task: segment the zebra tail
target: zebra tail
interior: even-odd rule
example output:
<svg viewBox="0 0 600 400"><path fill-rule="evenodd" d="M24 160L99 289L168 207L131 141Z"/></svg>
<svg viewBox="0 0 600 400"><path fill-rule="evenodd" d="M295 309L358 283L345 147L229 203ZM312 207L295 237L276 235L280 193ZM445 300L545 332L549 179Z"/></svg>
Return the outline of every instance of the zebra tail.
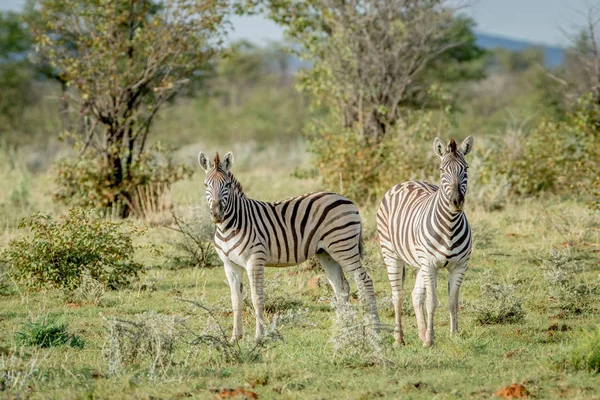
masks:
<svg viewBox="0 0 600 400"><path fill-rule="evenodd" d="M361 259L363 258L364 254L364 244L362 226L359 235L359 255Z"/></svg>

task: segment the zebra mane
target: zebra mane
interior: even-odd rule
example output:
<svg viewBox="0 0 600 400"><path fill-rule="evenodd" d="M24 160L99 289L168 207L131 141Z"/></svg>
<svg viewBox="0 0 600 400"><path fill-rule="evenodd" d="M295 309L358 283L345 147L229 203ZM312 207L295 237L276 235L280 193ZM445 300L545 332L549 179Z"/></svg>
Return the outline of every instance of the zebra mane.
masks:
<svg viewBox="0 0 600 400"><path fill-rule="evenodd" d="M454 139L452 138L451 138L448 145L448 151L449 151L455 154L457 153L457 145ZM218 157L218 154L217 155Z"/></svg>
<svg viewBox="0 0 600 400"><path fill-rule="evenodd" d="M241 196L244 197L246 197L245 192L244 194L243 188L241 184L230 171L229 173L231 182L231 186L233 190Z"/></svg>

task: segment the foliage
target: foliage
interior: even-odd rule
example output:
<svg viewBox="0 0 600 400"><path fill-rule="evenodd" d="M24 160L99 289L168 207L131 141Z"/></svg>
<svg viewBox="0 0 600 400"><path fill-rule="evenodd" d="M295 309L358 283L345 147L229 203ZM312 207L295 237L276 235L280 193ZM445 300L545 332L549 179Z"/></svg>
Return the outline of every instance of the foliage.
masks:
<svg viewBox="0 0 600 400"><path fill-rule="evenodd" d="M581 274L584 270L584 266L568 251L558 251L552 250L547 258L543 260L544 264L545 277L548 283L548 293L552 302L552 308L556 309L562 314L578 314L590 312L594 309L594 305L597 294L600 293L600 281L588 283L582 279Z"/></svg>
<svg viewBox="0 0 600 400"><path fill-rule="evenodd" d="M202 207L202 211L198 208L193 209L191 218L185 219L181 212L172 207L171 211L175 225L175 229L180 235L177 241L172 243L175 248L180 251L184 255L176 255L171 259L175 267L195 267L204 268L219 265L219 261L213 245L215 225L210 221L204 207Z"/></svg>
<svg viewBox="0 0 600 400"><path fill-rule="evenodd" d="M23 220L20 227L29 229L30 235L25 238L12 240L3 255L13 275L22 283L32 288L57 287L70 291L76 289L87 275L106 286L112 288L117 288L127 284L142 270L142 266L133 260L134 247L131 236L137 232L133 229L124 230L122 224L96 218L91 213L77 209L73 209L56 221L46 215L37 213Z"/></svg>
<svg viewBox="0 0 600 400"><path fill-rule="evenodd" d="M516 130L505 136L502 142L493 147L493 152L486 155L485 166L479 181L485 185L498 177L505 177L510 189L510 194L518 196L531 196L541 192L570 193L582 193L589 189L598 175L597 171L600 170L600 151L597 145L600 135L596 123L596 111L591 102L591 98L587 96L580 99L578 109L567 115L564 121L544 120L528 134L521 130Z"/></svg>
<svg viewBox="0 0 600 400"><path fill-rule="evenodd" d="M378 201L386 191L399 182L414 179L429 179L438 180L435 172L439 166L438 160L429 149L431 148L428 132L433 124L433 114L428 112L423 114L415 113L415 122L409 125L400 124L377 144L354 129L344 129L339 125L323 123L315 123L309 129L309 151L315 154L315 163L327 187L359 202Z"/></svg>
<svg viewBox="0 0 600 400"><path fill-rule="evenodd" d="M190 176L192 172L191 168L174 162L170 150L158 143L148 151L142 153L139 157L132 159L127 171L126 178L120 177L107 159L97 152L87 152L79 158L74 159L64 158L58 161L56 166L57 170L56 181L57 187L54 198L71 206L93 208L103 212L112 212L119 216L122 210L131 211L131 204L137 193L137 189L147 184L162 184L168 187L175 182Z"/></svg>
<svg viewBox="0 0 600 400"><path fill-rule="evenodd" d="M515 293L516 287L510 284L503 284L496 282L490 273L482 279L480 299L472 306L475 316L476 323L481 325L517 323L523 321L525 316L525 312L522 307L522 299L518 298Z"/></svg>
<svg viewBox="0 0 600 400"><path fill-rule="evenodd" d="M600 328L596 328L595 330L589 332L585 332L577 336L567 352L564 362L565 366L570 367L576 370L582 370L595 373L600 373Z"/></svg>
<svg viewBox="0 0 600 400"><path fill-rule="evenodd" d="M84 153L89 147L95 151L78 167L78 161L72 161L67 176L72 177L81 168L81 174L94 177L92 185L97 186L92 200L95 204L118 201L120 192L124 191L126 197L130 196L131 184L141 177L135 173L147 166L145 155L147 140L153 120L161 108L185 87L193 75L204 68L212 58L219 43L227 6L226 2L209 0L165 0L158 2L147 0L132 2L125 0L107 2L96 0L81 0L75 5L59 0L37 0L39 12L29 16L28 21L35 36L38 49L62 74L64 81L75 89L71 100L80 112L81 119L78 130L72 134L81 139L76 142ZM128 215L128 207L124 206L122 216ZM72 188L71 181L67 179L67 188Z"/></svg>
<svg viewBox="0 0 600 400"><path fill-rule="evenodd" d="M20 15L13 12L0 12L0 130L3 134L19 128L26 107L30 106L36 102L37 98L33 92L32 82L34 73L25 54L31 46L31 38L26 28L20 20Z"/></svg>
<svg viewBox="0 0 600 400"><path fill-rule="evenodd" d="M409 1L403 0L344 2L325 0L297 1L292 0L270 0L256 3L266 4L270 18L286 28L286 33L300 45L299 54L306 60L314 61L314 67L300 74L300 87L315 98L317 102L330 106L341 118L343 128L353 128L376 143L382 140L391 127L404 119L404 108L414 103L423 104L432 79L439 83L445 80L457 80L470 75L459 67L460 63L479 57L482 53L475 45L471 22L454 15L454 11L441 0L429 0ZM443 67L443 71L435 71L435 67Z"/></svg>
<svg viewBox="0 0 600 400"><path fill-rule="evenodd" d="M33 346L42 348L46 348L67 345L77 348L83 348L84 342L82 338L68 333L68 323L60 323L54 318L46 316L33 321L22 324L21 330L16 333L16 339L19 344L26 346Z"/></svg>

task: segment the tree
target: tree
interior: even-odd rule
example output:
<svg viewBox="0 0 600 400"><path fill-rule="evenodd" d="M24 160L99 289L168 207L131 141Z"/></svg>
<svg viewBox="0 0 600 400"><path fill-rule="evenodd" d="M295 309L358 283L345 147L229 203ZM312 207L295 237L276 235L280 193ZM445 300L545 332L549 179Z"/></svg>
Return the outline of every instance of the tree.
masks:
<svg viewBox="0 0 600 400"><path fill-rule="evenodd" d="M470 20L455 17L455 11L442 0L354 0L350 1L328 0L267 0L266 4L270 17L287 28L287 34L300 45L299 55L314 62L314 67L301 75L302 87L320 101L327 103L340 114L344 127L356 127L364 137L377 143L381 141L392 126L406 118L404 107L412 107L417 101L422 104L429 90L427 76L432 76L430 66L434 65L442 69L447 68L442 62L434 63L442 59L464 62L478 57L482 52L475 45ZM452 79L459 79L462 74L453 74Z"/></svg>
<svg viewBox="0 0 600 400"><path fill-rule="evenodd" d="M31 38L26 28L20 20L20 15L13 12L0 13L0 131L9 130L17 130L25 108L36 101L36 97L32 92L32 81L34 73L27 58L27 52L31 46Z"/></svg>
<svg viewBox="0 0 600 400"><path fill-rule="evenodd" d="M70 99L76 106L81 117L79 131L70 133L76 137L82 155L86 154L88 165L95 162L98 172L96 178L97 186L93 202L95 206L110 207L116 203L130 202L137 185L145 183L150 177L144 173L148 138L153 120L162 107L185 87L193 75L207 66L221 42L227 9L226 0L82 0L74 3L61 0L36 0L38 14L29 20L38 48L69 86L75 89ZM74 199L86 206L86 195L76 196L78 192L77 162L61 169L64 183L58 197L66 202ZM122 214L127 216L129 209L125 206ZM168 174L163 180L177 179ZM140 172L144 177L134 175Z"/></svg>

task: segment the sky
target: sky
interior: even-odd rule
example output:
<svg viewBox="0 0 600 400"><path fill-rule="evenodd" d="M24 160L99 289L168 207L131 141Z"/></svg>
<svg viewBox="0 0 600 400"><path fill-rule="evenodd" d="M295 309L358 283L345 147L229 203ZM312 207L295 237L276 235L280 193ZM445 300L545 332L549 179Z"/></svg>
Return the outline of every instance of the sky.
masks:
<svg viewBox="0 0 600 400"><path fill-rule="evenodd" d="M498 35L509 38L527 40L535 43L565 46L569 43L565 32L571 33L575 31L577 26L583 26L586 22L585 11L588 5L594 5L600 6L600 0L471 0L471 5L464 11L474 19L477 25L476 30L483 33ZM236 17L232 19L233 31L230 35L231 40L246 39L259 44L264 44L274 40L281 40L283 36L283 30L272 22L264 18L256 17ZM25 0L0 0L0 10L20 10L23 6Z"/></svg>

